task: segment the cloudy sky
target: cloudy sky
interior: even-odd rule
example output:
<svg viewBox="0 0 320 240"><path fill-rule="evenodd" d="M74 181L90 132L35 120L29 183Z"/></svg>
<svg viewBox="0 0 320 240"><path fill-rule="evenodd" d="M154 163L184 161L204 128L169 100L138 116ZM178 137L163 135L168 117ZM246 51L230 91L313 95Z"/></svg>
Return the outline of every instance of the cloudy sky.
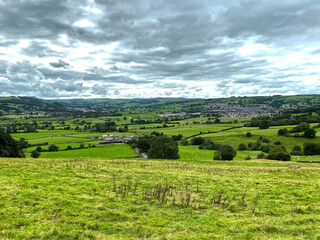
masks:
<svg viewBox="0 0 320 240"><path fill-rule="evenodd" d="M96 97L123 98L169 97L210 98L230 96L320 93L320 0L163 0L23 0L0 0L0 96L19 95L46 98Z"/></svg>

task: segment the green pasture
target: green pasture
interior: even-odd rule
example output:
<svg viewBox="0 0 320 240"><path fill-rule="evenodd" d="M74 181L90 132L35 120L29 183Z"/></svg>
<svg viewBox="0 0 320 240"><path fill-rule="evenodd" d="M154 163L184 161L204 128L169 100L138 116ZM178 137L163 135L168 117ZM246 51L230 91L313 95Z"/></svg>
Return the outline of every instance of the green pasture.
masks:
<svg viewBox="0 0 320 240"><path fill-rule="evenodd" d="M33 139L47 137L62 135L79 134L79 132L75 132L74 130L38 130L38 132L28 133L15 133L11 134L11 136L17 139L22 138L29 139Z"/></svg>
<svg viewBox="0 0 320 240"><path fill-rule="evenodd" d="M214 150L208 150L198 149L198 146L179 146L179 150L180 160L186 161L197 162L210 161L211 163L213 162ZM259 151L237 151L237 156L233 159L236 160L244 160L246 156L250 156L252 158L256 158L257 154L262 153Z"/></svg>
<svg viewBox="0 0 320 240"><path fill-rule="evenodd" d="M41 158L56 158L54 159L61 158L87 158L108 159L121 158L134 157L138 155L135 152L131 147L126 144L120 143L112 143L114 144L99 145L95 145L98 147L91 148L71 150L54 152L41 152ZM79 146L78 144L77 147Z"/></svg>
<svg viewBox="0 0 320 240"><path fill-rule="evenodd" d="M278 129L285 128L289 129L295 126L277 126L275 127L271 127L268 129L251 128L245 127L237 129L234 129L218 133L205 134L201 136L207 139L210 139L214 142L219 143L228 144L236 148L238 147L239 143L243 143L247 144L250 142L256 142L261 136L269 139L270 143L261 143L266 144L274 145L274 141L280 141L282 145L286 147L288 151L291 151L293 147L297 145L302 147L304 143L309 142L320 143L320 137L314 138L295 137L291 137L277 136ZM252 136L247 138L246 134L247 132L251 132ZM320 133L320 129L315 129L318 130L318 134Z"/></svg>
<svg viewBox="0 0 320 240"><path fill-rule="evenodd" d="M56 158L46 159L12 159L0 158L0 165L0 239L224 239L255 240L264 239L320 239L320 192L319 188L320 164L297 163L302 169L294 170L288 168L292 163L267 160L202 161L162 160L121 159L110 160L95 159L91 154L90 159L80 157L63 159Z"/></svg>
<svg viewBox="0 0 320 240"><path fill-rule="evenodd" d="M54 144L59 147L59 150L64 150L69 146L71 146L73 148L79 148L79 147L81 143L66 143L68 144L62 143L61 145L61 143ZM89 145L103 146L105 145L98 144L102 141L92 141L88 142L81 142L83 143L85 147L89 147ZM30 147L26 149L26 152L30 153L31 152L35 150L36 150L37 146L33 146L35 147ZM42 149L47 150L50 145L43 145L45 146L40 146Z"/></svg>
<svg viewBox="0 0 320 240"><path fill-rule="evenodd" d="M66 137L60 136L62 137L55 137L40 139L33 140L29 140L28 143L33 144L39 144L48 143L49 145L52 144L69 143L87 142L92 141L96 141L96 139L83 138L77 137Z"/></svg>
<svg viewBox="0 0 320 240"><path fill-rule="evenodd" d="M210 125L204 124L192 124L188 125L182 125L174 127L170 127L157 129L143 129L135 130L135 132L144 133L150 133L154 131L161 132L162 132L166 135L170 135L169 136L181 134L185 137L183 138L189 137L193 135L198 134L201 132L204 133L210 131L220 131L224 129L230 128L231 127L240 126L243 124L214 124Z"/></svg>

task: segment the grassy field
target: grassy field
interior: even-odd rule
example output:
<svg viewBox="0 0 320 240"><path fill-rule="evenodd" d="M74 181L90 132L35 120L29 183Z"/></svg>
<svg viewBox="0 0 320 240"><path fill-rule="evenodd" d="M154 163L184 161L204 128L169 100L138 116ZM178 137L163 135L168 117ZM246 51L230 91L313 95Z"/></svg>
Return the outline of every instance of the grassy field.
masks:
<svg viewBox="0 0 320 240"><path fill-rule="evenodd" d="M195 163L191 156L189 161L146 160L136 159L125 160L69 159L0 159L0 194L0 238L5 239L320 239L320 192L319 188L320 168L317 164L299 164L302 168L296 171L288 168L292 163L263 160L237 160L229 162L206 160L201 161L201 156Z"/></svg>
<svg viewBox="0 0 320 240"><path fill-rule="evenodd" d="M49 159L56 158L86 158L90 159L94 158L101 159L110 159L121 158L136 157L137 155L133 149L129 146L125 144L121 143L116 143L112 144L100 145L95 145L98 147L73 150L72 150L53 152L41 152L41 158L51 158ZM63 147L59 148L61 150L66 148L66 146L61 146ZM78 145L74 146L75 147L79 147L79 143ZM26 156L29 157L29 154ZM86 143L85 146L87 146Z"/></svg>

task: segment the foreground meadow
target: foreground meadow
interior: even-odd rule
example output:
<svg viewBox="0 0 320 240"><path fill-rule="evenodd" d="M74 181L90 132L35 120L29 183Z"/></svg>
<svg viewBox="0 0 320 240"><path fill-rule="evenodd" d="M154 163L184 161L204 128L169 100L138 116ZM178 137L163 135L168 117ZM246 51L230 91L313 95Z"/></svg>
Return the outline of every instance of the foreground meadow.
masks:
<svg viewBox="0 0 320 240"><path fill-rule="evenodd" d="M85 158L55 159L0 159L0 239L7 239L179 239L320 239L320 181L320 165L316 164L279 162L268 160L235 160L229 162L209 160L209 156L194 161L192 155L185 151L183 159L174 161L131 159L103 160ZM298 164L302 169L293 169L288 166Z"/></svg>

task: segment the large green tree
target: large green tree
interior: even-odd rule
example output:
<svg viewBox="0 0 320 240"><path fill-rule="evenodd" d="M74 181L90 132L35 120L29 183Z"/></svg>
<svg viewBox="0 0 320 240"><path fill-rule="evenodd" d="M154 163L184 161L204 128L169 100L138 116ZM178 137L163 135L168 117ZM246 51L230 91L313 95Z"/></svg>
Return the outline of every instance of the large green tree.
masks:
<svg viewBox="0 0 320 240"><path fill-rule="evenodd" d="M149 158L166 159L176 159L180 158L179 153L178 155L179 150L178 143L171 138L169 138L166 136L160 136L162 137L158 137L151 143L150 148L148 152L148 156Z"/></svg>
<svg viewBox="0 0 320 240"><path fill-rule="evenodd" d="M0 130L0 157L19 157L17 158L25 157L25 156L17 141L14 140L10 135L11 134L6 133L2 130Z"/></svg>

